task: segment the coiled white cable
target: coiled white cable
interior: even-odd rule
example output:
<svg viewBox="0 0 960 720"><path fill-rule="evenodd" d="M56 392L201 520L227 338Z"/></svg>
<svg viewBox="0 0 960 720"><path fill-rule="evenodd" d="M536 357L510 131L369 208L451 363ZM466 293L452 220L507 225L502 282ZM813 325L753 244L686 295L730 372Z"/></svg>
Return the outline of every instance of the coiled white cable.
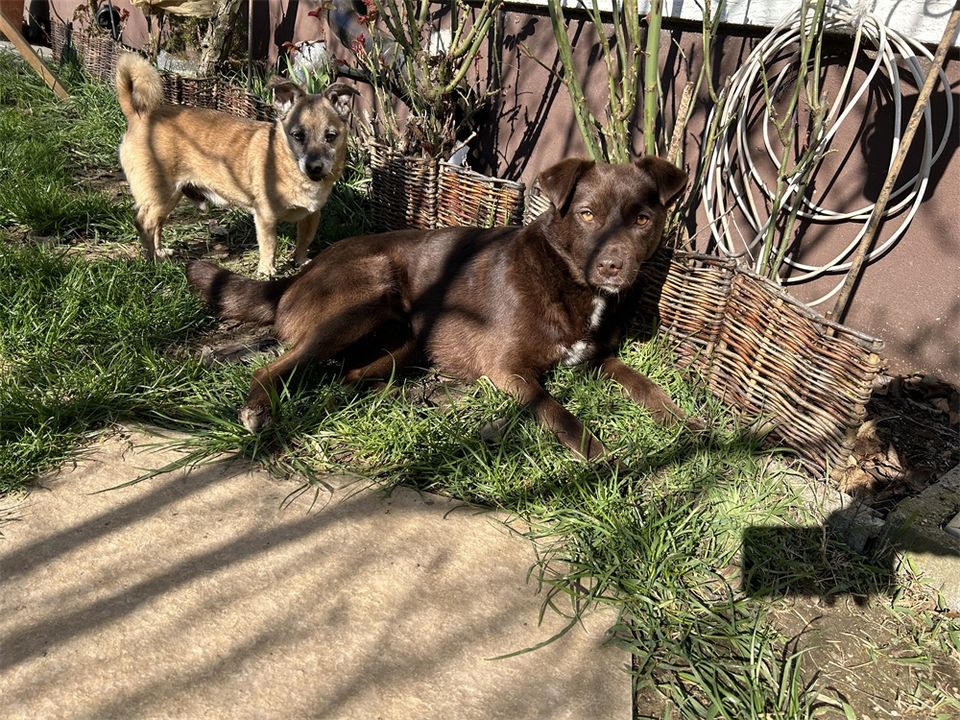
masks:
<svg viewBox="0 0 960 720"><path fill-rule="evenodd" d="M778 214L790 212L791 198L804 185L798 174L788 178L777 213L759 212L756 191L770 201L776 193L764 183L752 153L748 135L758 103L764 108L759 117L762 127L763 145L776 173L780 171L780 161L770 137L770 108L763 98L765 63L775 61L785 63L771 84L767 79L769 96L776 98L790 72L801 60L799 45L802 30L812 34L813 17L799 9L785 16L756 46L740 69L731 76L709 118L707 127L717 126L719 135L706 162L702 200L713 240L721 252L731 257L749 257L756 271L762 272L762 254L755 252L772 224L779 222ZM894 108L891 166L900 146L903 97L898 59L907 67L917 88L922 85L926 74L920 58L932 61L933 54L918 42L887 27L863 2L854 7L825 7L824 32L853 34L851 57L835 99L826 114L821 134L810 139L819 158L828 151L831 141L872 83L887 79ZM910 207L899 226L866 257L868 263L880 258L896 244L913 219L925 195L931 168L946 148L953 122L953 99L945 73L941 67L939 74L945 109L939 143L934 149L934 129L929 104L924 110L923 144L919 172L896 187L883 216L892 216ZM807 221L823 223L861 221L865 226L835 258L820 266L803 263L786 254L783 262L800 273L778 280L785 284L801 283L829 273L843 273L851 268L847 258L866 233L867 222L875 209L874 203L844 213L829 209L802 197L797 215ZM850 91L854 66L864 43L872 49L873 61L860 86L844 101ZM753 236L742 238L743 248L736 249L730 221L737 209L749 225ZM828 293L809 304L816 305L834 296L843 285L844 278ZM781 237L778 243L791 243L793 239ZM727 200L732 195L736 208Z"/></svg>

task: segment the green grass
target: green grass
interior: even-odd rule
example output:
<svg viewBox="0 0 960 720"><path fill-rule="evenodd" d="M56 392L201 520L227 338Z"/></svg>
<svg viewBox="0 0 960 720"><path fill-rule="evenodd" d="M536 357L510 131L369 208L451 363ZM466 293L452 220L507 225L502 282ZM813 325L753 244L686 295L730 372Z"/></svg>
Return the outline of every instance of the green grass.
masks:
<svg viewBox="0 0 960 720"><path fill-rule="evenodd" d="M188 452L180 464L214 463L224 455L250 458L280 475L295 476L290 493L322 493L325 472L347 472L383 486L403 483L506 511L511 527L534 542L539 558L530 575L542 591L545 612L563 612L573 628L581 611L598 604L615 609L614 641L631 650L641 716L697 718L803 718L829 711L842 718L851 705L821 682L797 633L780 631L770 615L789 588L814 585L825 599L891 594L889 567L865 560L805 529L815 525L753 432L669 362L669 350L657 343L626 342L622 358L663 385L682 407L707 417L710 430L702 433L658 426L607 380L562 368L549 379L549 389L632 468L626 474L575 459L513 402L484 381L464 388L425 379L397 381L385 390L340 385L329 367L301 371L275 397L275 424L254 437L235 420L257 361L203 366L196 347L212 322L186 288L181 267L102 256L89 250L108 243L135 243L126 198L118 199L83 180L113 170L122 122L111 93L66 69L75 100L62 108L19 63L0 53L0 491L15 492L83 447L90 437L116 423L149 423L187 432L177 444ZM916 613L894 592L891 621L914 657L924 660L960 652L960 624L941 615ZM354 165L325 208L320 235L328 241L369 229L360 169ZM744 592L736 575L747 530L783 527L779 540L754 549L756 596ZM171 222L170 237L186 253L201 254L206 243L203 218L189 210ZM251 265L252 229L246 214L231 210L213 216L230 229L231 242L249 247L237 266ZM950 695L927 678L913 689L918 703L935 702L949 710ZM500 439L485 442L482 429L498 417L504 420ZM88 252L67 252L70 242Z"/></svg>
<svg viewBox="0 0 960 720"><path fill-rule="evenodd" d="M85 262L56 252L0 244L0 389L0 491L10 491L66 458L88 434L121 419L144 417L176 400L183 384L199 377L199 364L171 356L165 349L206 322L198 302L187 291L182 271L174 266L112 260Z"/></svg>
<svg viewBox="0 0 960 720"><path fill-rule="evenodd" d="M8 53L0 53L0 154L0 228L25 231L34 236L70 239L81 236L94 241L106 236L133 240L135 234L128 201L118 201L78 182L77 177L99 168L115 166L116 150L122 130L122 114L108 88L79 82L76 72L67 72L65 78L72 81L73 100L62 104L47 90L38 77L26 71L20 61Z"/></svg>

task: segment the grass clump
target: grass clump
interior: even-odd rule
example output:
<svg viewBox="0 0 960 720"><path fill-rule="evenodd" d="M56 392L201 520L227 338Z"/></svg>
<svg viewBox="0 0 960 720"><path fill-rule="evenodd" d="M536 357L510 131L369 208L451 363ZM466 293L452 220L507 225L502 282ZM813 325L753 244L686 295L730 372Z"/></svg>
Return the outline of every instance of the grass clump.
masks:
<svg viewBox="0 0 960 720"><path fill-rule="evenodd" d="M86 262L51 251L2 243L0 247L0 486L0 491L11 491L66 458L87 435L121 418L149 417L175 402L183 386L198 374L200 364L169 355L164 349L206 323L198 301L187 291L182 271L172 266L113 260Z"/></svg>
<svg viewBox="0 0 960 720"><path fill-rule="evenodd" d="M0 227L24 232L34 236L75 239L81 236L94 241L105 237L133 239L135 234L129 200L116 200L78 181L77 177L116 164L116 150L122 131L123 118L115 99L107 87L83 83L75 71L64 73L73 95L69 103L60 103L33 73L15 56L0 51L0 218Z"/></svg>

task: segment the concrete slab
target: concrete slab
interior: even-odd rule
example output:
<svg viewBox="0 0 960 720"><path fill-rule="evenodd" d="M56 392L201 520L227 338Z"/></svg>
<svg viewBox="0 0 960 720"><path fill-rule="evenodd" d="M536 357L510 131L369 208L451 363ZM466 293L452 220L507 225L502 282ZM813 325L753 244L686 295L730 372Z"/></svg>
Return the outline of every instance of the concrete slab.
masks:
<svg viewBox="0 0 960 720"><path fill-rule="evenodd" d="M30 495L19 511L21 521L4 525L0 548L0 718L630 718L629 655L603 643L610 617L594 617L542 650L501 661L488 658L535 645L561 628L565 621L549 611L538 628L539 598L524 577L534 558L532 545L510 534L489 515L460 510L449 500L402 489L387 497L373 491L338 490L327 504L310 509L308 497L280 509L292 486L238 464L215 466L153 479L125 489L91 495L171 459L171 452L148 452L116 437Z"/></svg>
<svg viewBox="0 0 960 720"><path fill-rule="evenodd" d="M948 532L947 526L960 510L960 465L947 472L935 483L918 495L902 501L886 519L886 531L894 547L911 560L914 567L921 573L922 579L942 594L947 606L955 610L960 610L960 537Z"/></svg>

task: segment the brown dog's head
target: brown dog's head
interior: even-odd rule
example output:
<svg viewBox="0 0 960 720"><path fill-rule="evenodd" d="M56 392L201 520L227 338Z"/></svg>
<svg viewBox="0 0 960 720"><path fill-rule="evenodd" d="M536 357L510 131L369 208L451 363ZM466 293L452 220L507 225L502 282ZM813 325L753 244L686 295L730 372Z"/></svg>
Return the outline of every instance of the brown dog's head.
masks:
<svg viewBox="0 0 960 720"><path fill-rule="evenodd" d="M545 227L550 243L567 264L576 280L599 291L615 293L632 285L641 266L660 247L668 208L678 197L686 185L687 175L682 170L659 158L647 156L632 163L615 165L580 159L567 159L545 170L539 179L541 189L554 206Z"/></svg>
<svg viewBox="0 0 960 720"><path fill-rule="evenodd" d="M274 93L274 105L278 120L281 124L289 147L301 171L311 180L318 182L327 178L344 160L346 148L347 122L351 111L351 97L358 94L354 88L342 83L335 83L319 94L308 94L297 83L287 80L279 80L271 83Z"/></svg>

